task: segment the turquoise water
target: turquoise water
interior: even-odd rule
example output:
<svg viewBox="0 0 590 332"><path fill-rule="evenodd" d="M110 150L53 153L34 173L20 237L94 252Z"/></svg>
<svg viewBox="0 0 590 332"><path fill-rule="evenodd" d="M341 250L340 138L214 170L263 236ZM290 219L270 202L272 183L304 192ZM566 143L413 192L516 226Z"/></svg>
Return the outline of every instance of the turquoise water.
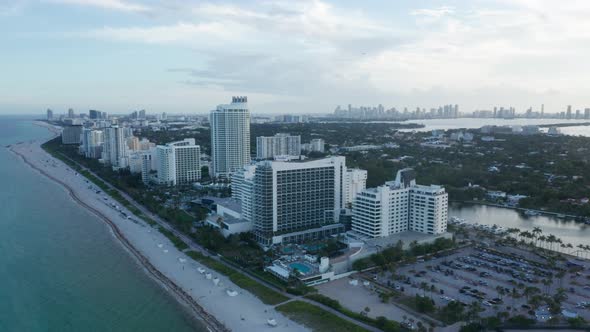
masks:
<svg viewBox="0 0 590 332"><path fill-rule="evenodd" d="M313 244L309 245L302 245L304 246L302 247L308 251L312 251L316 252L322 249L327 245L324 244Z"/></svg>
<svg viewBox="0 0 590 332"><path fill-rule="evenodd" d="M192 319L178 303L148 276L114 239L103 222L74 203L62 188L27 167L3 146L19 141L48 136L48 130L32 125L32 121L0 116L0 256L0 331L176 331L205 331L203 327Z"/></svg>
<svg viewBox="0 0 590 332"><path fill-rule="evenodd" d="M309 267L301 263L292 263L288 265L294 269L296 269L302 273L305 274L309 273L310 269Z"/></svg>

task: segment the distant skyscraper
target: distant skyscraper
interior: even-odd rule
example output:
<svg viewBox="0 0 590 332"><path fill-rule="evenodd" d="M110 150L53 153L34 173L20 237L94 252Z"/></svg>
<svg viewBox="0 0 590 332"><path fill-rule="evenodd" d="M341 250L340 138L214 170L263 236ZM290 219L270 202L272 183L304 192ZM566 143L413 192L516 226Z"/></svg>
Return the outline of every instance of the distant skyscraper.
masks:
<svg viewBox="0 0 590 332"><path fill-rule="evenodd" d="M69 108L68 111L68 118L73 118L75 117L74 110L71 108Z"/></svg>
<svg viewBox="0 0 590 332"><path fill-rule="evenodd" d="M256 137L256 158L261 159L268 159L277 156L299 156L301 152L301 140L300 136L293 136L284 133L280 133L269 137L265 136Z"/></svg>
<svg viewBox="0 0 590 332"><path fill-rule="evenodd" d="M584 113L584 119L590 119L590 108L585 108Z"/></svg>
<svg viewBox="0 0 590 332"><path fill-rule="evenodd" d="M92 119L105 119L107 118L107 114L108 113L95 110L89 110L89 118Z"/></svg>
<svg viewBox="0 0 590 332"><path fill-rule="evenodd" d="M116 126L112 126L114 127L105 128L104 133L103 160L107 163L113 166L113 168L126 168L128 165L128 148L126 143L125 128Z"/></svg>
<svg viewBox="0 0 590 332"><path fill-rule="evenodd" d="M102 147L104 143L104 133L100 130L95 130L88 128L84 128L82 134L82 150L86 158L100 158L102 151Z"/></svg>
<svg viewBox="0 0 590 332"><path fill-rule="evenodd" d="M144 110L140 110L138 116L139 119L146 119L146 111Z"/></svg>
<svg viewBox="0 0 590 332"><path fill-rule="evenodd" d="M211 111L210 115L211 137L211 151L213 174L217 177L228 177L232 173L239 170L244 166L250 163L251 158L250 153L250 114L247 104L247 97L232 97L232 104L219 105L216 110Z"/></svg>
<svg viewBox="0 0 590 332"><path fill-rule="evenodd" d="M82 131L83 127L80 125L71 125L69 126L64 126L62 132L62 144L80 144L81 140Z"/></svg>
<svg viewBox="0 0 590 332"><path fill-rule="evenodd" d="M572 106L570 105L569 104L567 108L566 117L567 119L571 119L572 117Z"/></svg>
<svg viewBox="0 0 590 332"><path fill-rule="evenodd" d="M46 114L48 122L49 121L53 120L53 111L51 109L47 109Z"/></svg>

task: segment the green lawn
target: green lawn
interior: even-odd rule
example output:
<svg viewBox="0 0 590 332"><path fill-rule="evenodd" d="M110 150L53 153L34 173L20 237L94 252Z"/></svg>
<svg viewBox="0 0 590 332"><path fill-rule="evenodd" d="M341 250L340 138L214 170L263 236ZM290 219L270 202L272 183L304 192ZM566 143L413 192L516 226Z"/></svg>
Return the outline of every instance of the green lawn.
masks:
<svg viewBox="0 0 590 332"><path fill-rule="evenodd" d="M277 310L281 312L293 320L315 331L321 332L324 331L328 332L332 331L345 332L365 332L367 330L349 322L314 305L300 301L294 301L278 306Z"/></svg>
<svg viewBox="0 0 590 332"><path fill-rule="evenodd" d="M161 233L167 237L174 245L178 250L181 250L188 249L188 245L170 231L160 226L158 229L160 233Z"/></svg>

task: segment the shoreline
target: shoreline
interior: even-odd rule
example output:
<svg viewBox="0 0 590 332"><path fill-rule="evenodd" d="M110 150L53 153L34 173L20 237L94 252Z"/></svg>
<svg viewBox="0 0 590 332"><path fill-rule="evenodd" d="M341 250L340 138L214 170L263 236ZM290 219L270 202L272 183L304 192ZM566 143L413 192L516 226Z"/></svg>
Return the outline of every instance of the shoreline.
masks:
<svg viewBox="0 0 590 332"><path fill-rule="evenodd" d="M197 302L180 287L162 273L137 249L133 246L113 221L98 210L83 202L72 188L62 181L44 171L33 164L21 153L15 150L12 145L9 150L21 158L21 160L31 168L63 187L76 204L86 209L104 222L109 228L112 234L123 247L149 275L152 278L159 283L168 291L183 305L190 308L201 322L204 322L209 330L213 332L222 331L230 331L213 316L205 311Z"/></svg>
<svg viewBox="0 0 590 332"><path fill-rule="evenodd" d="M34 124L48 129L52 134L50 138L43 138L12 144L6 147L32 169L64 188L75 203L98 217L108 228L115 238L147 274L171 295L198 321L210 331L272 330L291 331L306 331L310 329L289 319L277 311L274 306L264 304L255 296L233 284L227 277L211 271L217 282L213 281L210 274L206 277L201 270L210 269L193 260L183 252L178 250L165 236L123 207L112 208L109 204L118 203L98 189L84 177L58 159L52 156L41 148L41 144L58 136L56 127L50 124L35 121ZM271 317L278 322L278 327L270 327L266 322ZM229 296L227 290L236 290L239 296ZM120 218L123 211L134 219ZM171 256L176 259L170 261Z"/></svg>

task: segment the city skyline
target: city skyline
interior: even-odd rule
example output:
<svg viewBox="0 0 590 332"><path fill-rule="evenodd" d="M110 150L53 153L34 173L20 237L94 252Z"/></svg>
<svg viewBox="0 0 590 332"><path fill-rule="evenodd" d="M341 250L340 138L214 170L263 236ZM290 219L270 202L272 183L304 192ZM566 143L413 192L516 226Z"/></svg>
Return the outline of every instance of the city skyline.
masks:
<svg viewBox="0 0 590 332"><path fill-rule="evenodd" d="M589 55L587 30L590 6L580 0L556 4L530 1L432 2L397 4L369 1L361 6L354 2L304 1L293 3L282 1L191 2L65 0L17 1L0 5L2 36L5 43L0 65L5 78L0 90L0 114L37 114L48 108L66 112L70 107L78 111L94 108L115 114L144 109L154 113L206 113L219 101L233 95L249 95L253 113L329 113L337 104L417 106L429 108L448 103L459 104L464 111L489 109L494 105L510 105L523 112L531 106L545 104L545 112L560 112L568 105L582 110L590 105L584 94L584 78L590 69L584 59Z"/></svg>

